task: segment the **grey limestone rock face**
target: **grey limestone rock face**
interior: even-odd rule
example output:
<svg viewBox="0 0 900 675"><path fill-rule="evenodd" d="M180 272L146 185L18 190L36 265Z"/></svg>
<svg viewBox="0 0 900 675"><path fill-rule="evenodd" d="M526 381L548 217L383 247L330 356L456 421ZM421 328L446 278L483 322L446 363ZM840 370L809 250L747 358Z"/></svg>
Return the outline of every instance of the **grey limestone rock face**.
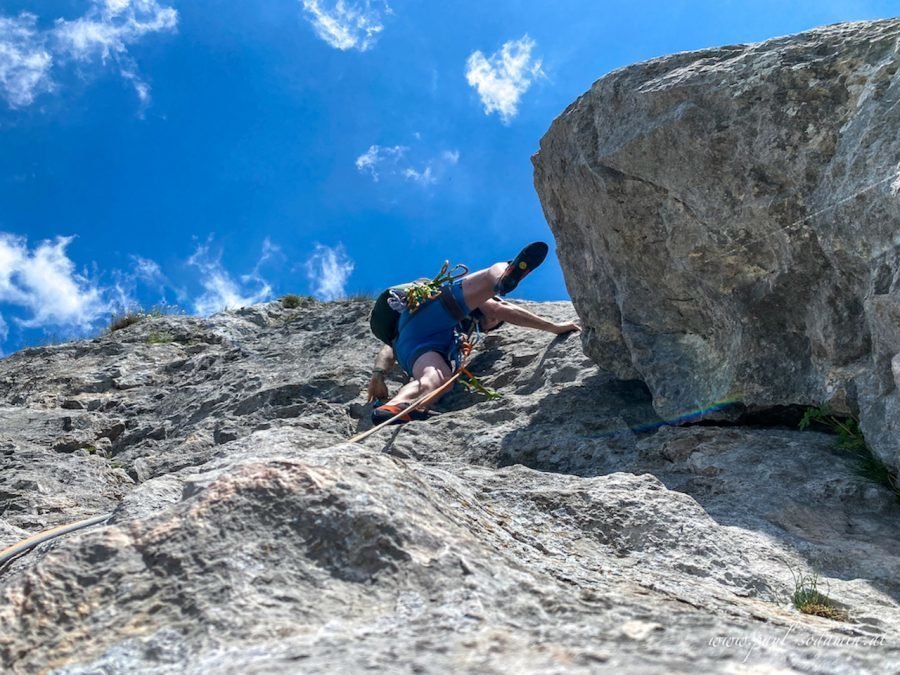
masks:
<svg viewBox="0 0 900 675"><path fill-rule="evenodd" d="M738 401L750 408L827 403L837 412L858 414L867 439L884 461L900 467L900 398L891 365L900 348L900 19L831 26L754 45L738 45L674 55L620 69L600 79L553 123L534 158L536 188L553 232L573 303L586 326L585 350L604 370L644 380L651 390L655 409L666 419L725 401Z"/></svg>
<svg viewBox="0 0 900 675"><path fill-rule="evenodd" d="M827 434L780 428L662 426L645 385L604 372L582 353L581 340L507 326L487 336L469 363L474 374L504 395L495 401L461 389L446 396L430 420L389 428L356 444L346 440L369 425L365 388L378 345L367 329L368 302L348 301L286 309L272 302L199 320L183 317L152 318L98 339L24 351L0 361L0 547L44 528L111 511L109 522L49 542L0 568L0 669L4 672L100 673L493 672L713 672L769 669L780 672L888 672L900 669L900 543L895 495L860 475ZM849 614L841 622L800 614L792 605L793 570L820 574L820 587ZM528 304L529 309L560 323L576 317L571 303ZM396 370L388 375L392 391L405 380Z"/></svg>

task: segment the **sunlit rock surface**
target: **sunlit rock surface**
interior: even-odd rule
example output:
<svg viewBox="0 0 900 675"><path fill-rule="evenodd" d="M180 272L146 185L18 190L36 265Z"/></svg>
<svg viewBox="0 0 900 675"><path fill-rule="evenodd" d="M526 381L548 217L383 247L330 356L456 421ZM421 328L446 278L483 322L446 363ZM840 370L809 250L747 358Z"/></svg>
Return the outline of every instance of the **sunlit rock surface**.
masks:
<svg viewBox="0 0 900 675"><path fill-rule="evenodd" d="M473 372L504 395L496 401L458 390L441 403L438 417L381 432L356 445L346 439L369 426L364 390L378 344L368 333L366 302L308 303L294 310L270 303L201 320L181 317L153 318L95 340L31 349L0 361L0 548L37 530L105 512L114 514L107 525L77 532L44 545L0 569L0 667L4 672L109 673L478 672L738 672L765 667L778 672L890 672L900 668L898 505L890 491L854 474L854 463L834 447L834 436L788 428L661 427L645 385L604 372L582 353L581 340L506 326L487 337L472 361ZM807 616L792 608L793 573L819 572L821 589L849 614L845 622ZM576 318L570 303L527 305L558 322Z"/></svg>
<svg viewBox="0 0 900 675"><path fill-rule="evenodd" d="M900 468L900 400L893 369L900 347L900 19L831 26L754 45L739 45L669 56L617 70L599 80L551 125L534 159L536 183L575 307L587 325L586 350L604 370L642 379L652 391L654 408L666 418L726 401L739 401L752 410L778 405L827 403L837 412L858 414L868 441L884 461Z"/></svg>

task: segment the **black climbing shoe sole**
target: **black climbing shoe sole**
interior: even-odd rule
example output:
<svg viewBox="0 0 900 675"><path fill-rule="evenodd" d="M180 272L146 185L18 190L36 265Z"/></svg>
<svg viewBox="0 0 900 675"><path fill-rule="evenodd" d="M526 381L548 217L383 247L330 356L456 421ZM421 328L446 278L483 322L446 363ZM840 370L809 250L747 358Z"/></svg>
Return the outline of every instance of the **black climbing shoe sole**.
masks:
<svg viewBox="0 0 900 675"><path fill-rule="evenodd" d="M520 281L543 262L548 252L548 245L543 242L533 242L525 247L507 267L496 285L496 290L499 295L506 295L514 290Z"/></svg>
<svg viewBox="0 0 900 675"><path fill-rule="evenodd" d="M373 409L371 417L373 424L380 424L392 418L407 408L409 404L388 405L386 404ZM417 410L413 410L393 420L392 424L403 424L410 421L417 420L427 420L430 416L427 411Z"/></svg>

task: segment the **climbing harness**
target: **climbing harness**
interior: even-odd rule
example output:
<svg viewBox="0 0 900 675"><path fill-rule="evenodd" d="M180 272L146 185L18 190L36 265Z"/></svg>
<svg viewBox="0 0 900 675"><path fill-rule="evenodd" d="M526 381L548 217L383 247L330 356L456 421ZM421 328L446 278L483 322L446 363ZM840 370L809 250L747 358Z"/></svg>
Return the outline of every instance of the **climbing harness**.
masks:
<svg viewBox="0 0 900 675"><path fill-rule="evenodd" d="M413 313L426 303L439 297L453 317L461 319L463 315L461 309L448 291L449 287L468 273L468 268L460 263L450 270L449 261L445 261L439 273L432 279L414 283L403 293L395 294L396 289L391 290L388 302L394 310L393 299L402 298L402 307ZM348 442L359 442L412 411L438 398L464 374L470 381L462 383L487 395L490 400L500 395L483 386L464 365L471 353L474 345L481 338L476 324L477 338L473 341L466 335L461 333L458 348L459 364L450 378L434 391L424 395L394 416L366 431L351 437ZM69 533L108 521L113 513L106 513L86 519L44 530L0 551L0 573L4 564L31 550L41 544Z"/></svg>
<svg viewBox="0 0 900 675"><path fill-rule="evenodd" d="M412 314L426 304L442 295L442 290L463 278L468 272L467 266L458 263L452 270L449 266L449 259L445 261L440 271L432 280L425 280L414 283L405 289L391 289L388 304L394 311L399 312L408 311Z"/></svg>
<svg viewBox="0 0 900 675"><path fill-rule="evenodd" d="M451 270L446 260L439 273L433 279L423 278L413 282L395 286L384 290L375 301L369 319L370 327L374 335L387 345L392 346L396 338L401 314L408 311L413 313L432 300L440 299L452 316L456 317L460 309L453 307L457 304L450 290L452 285L464 277L468 272L468 268L460 263Z"/></svg>

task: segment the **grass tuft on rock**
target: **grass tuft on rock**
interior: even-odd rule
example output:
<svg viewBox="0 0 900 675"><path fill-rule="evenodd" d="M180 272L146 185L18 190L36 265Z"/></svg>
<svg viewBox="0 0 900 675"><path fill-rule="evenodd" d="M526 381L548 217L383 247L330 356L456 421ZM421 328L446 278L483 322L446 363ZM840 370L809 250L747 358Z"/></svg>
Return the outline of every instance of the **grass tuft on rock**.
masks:
<svg viewBox="0 0 900 675"><path fill-rule="evenodd" d="M147 343L151 345L162 344L166 344L170 343L174 341L174 336L169 333L165 332L153 332L148 335L147 339Z"/></svg>
<svg viewBox="0 0 900 675"><path fill-rule="evenodd" d="M860 476L887 487L900 499L900 484L898 484L898 476L873 453L866 442L857 418L853 416L842 417L831 413L826 405L806 409L798 426L802 430L812 427L828 431L838 436L837 447L846 452L856 461L855 473Z"/></svg>
<svg viewBox="0 0 900 675"><path fill-rule="evenodd" d="M359 290L345 296L342 300L373 302L377 299L379 293L363 290Z"/></svg>
<svg viewBox="0 0 900 675"><path fill-rule="evenodd" d="M128 327L148 318L158 318L170 315L181 315L185 313L183 309L176 305L172 305L164 302L152 306L149 310L143 310L141 306L113 316L106 330L108 334Z"/></svg>
<svg viewBox="0 0 900 675"><path fill-rule="evenodd" d="M295 309L301 306L302 302L301 296L294 294L289 294L284 296L280 299L282 304L284 308L291 309Z"/></svg>
<svg viewBox="0 0 900 675"><path fill-rule="evenodd" d="M792 599L793 606L803 613L838 621L847 621L848 615L846 611L836 606L832 600L819 590L819 576L815 572L807 574L791 569L795 587Z"/></svg>
<svg viewBox="0 0 900 675"><path fill-rule="evenodd" d="M133 311L113 316L107 328L107 332L111 333L121 330L137 323L145 319L147 315L141 311Z"/></svg>

